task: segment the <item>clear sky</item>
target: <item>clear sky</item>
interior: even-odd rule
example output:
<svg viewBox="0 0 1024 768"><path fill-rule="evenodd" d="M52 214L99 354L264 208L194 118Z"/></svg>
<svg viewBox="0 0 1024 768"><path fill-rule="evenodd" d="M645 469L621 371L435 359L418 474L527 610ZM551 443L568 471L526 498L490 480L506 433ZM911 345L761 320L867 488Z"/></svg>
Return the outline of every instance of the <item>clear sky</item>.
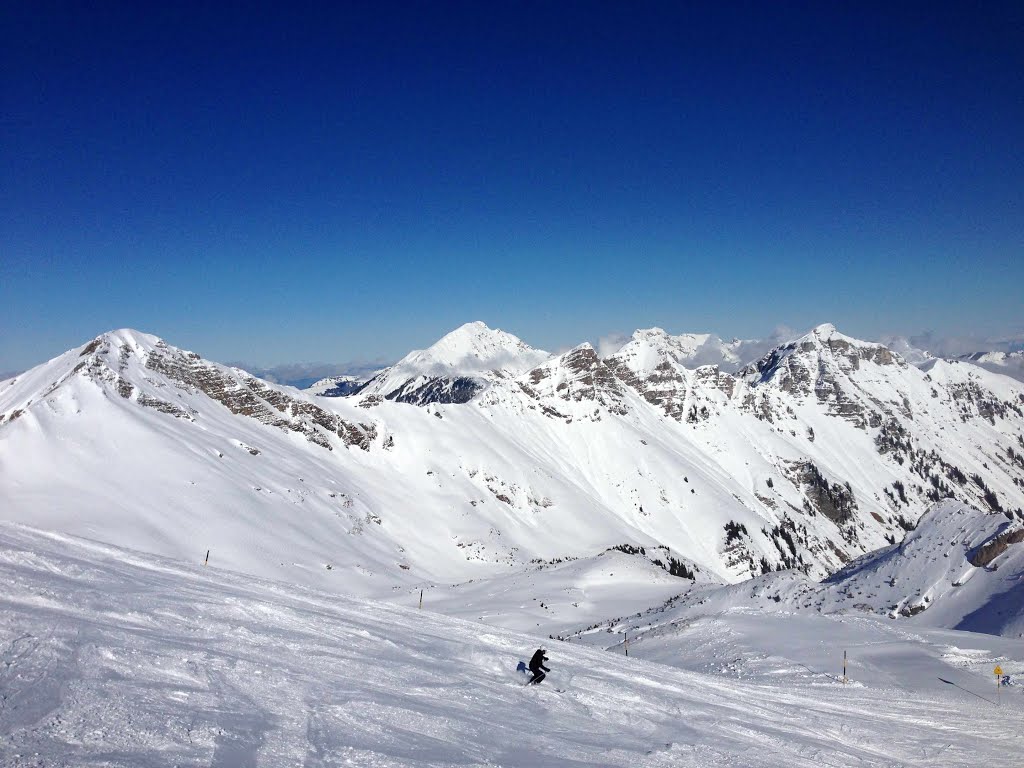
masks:
<svg viewBox="0 0 1024 768"><path fill-rule="evenodd" d="M890 332L1021 333L1024 329L1024 14L1023 3L559 3L512 3L288 3L3 3L0 35L0 372L32 366L113 327L135 327L214 359L269 363L395 358L477 318L550 350L643 326L759 338L781 324L801 330L826 320L863 339Z"/></svg>

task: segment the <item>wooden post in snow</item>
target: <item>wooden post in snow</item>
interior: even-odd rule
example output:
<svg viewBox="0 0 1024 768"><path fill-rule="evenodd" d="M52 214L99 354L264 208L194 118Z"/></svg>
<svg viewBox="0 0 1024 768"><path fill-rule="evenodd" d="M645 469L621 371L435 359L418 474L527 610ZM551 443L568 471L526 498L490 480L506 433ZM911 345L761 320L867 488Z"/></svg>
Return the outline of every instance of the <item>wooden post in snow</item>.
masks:
<svg viewBox="0 0 1024 768"><path fill-rule="evenodd" d="M845 685L847 682L847 652L848 651L844 650L843 663L843 684Z"/></svg>
<svg viewBox="0 0 1024 768"><path fill-rule="evenodd" d="M422 609L423 605L423 590L421 587L419 602L419 609Z"/></svg>
<svg viewBox="0 0 1024 768"><path fill-rule="evenodd" d="M628 656L628 631L627 631L625 632L624 633L624 644L625 656L629 657Z"/></svg>
<svg viewBox="0 0 1024 768"><path fill-rule="evenodd" d="M206 557L204 561L204 566L207 565L208 565L210 550L208 550L206 554Z"/></svg>

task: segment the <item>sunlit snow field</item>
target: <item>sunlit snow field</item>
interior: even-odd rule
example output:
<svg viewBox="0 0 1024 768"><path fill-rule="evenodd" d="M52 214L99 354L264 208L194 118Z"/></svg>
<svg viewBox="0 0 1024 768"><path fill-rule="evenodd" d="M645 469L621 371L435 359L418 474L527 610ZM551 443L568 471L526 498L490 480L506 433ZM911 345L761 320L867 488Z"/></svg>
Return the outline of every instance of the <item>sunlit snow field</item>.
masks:
<svg viewBox="0 0 1024 768"><path fill-rule="evenodd" d="M6 766L686 766L1021 765L1024 643L985 635L904 627L884 620L726 613L671 626L631 647L631 657L580 644L555 642L422 611L318 592L6 524L0 525L0 739L0 764ZM541 642L548 643L552 673L543 685L529 688L514 667ZM1019 684L1005 688L998 703L990 666L1000 662ZM838 680L841 647L851 649L850 685Z"/></svg>

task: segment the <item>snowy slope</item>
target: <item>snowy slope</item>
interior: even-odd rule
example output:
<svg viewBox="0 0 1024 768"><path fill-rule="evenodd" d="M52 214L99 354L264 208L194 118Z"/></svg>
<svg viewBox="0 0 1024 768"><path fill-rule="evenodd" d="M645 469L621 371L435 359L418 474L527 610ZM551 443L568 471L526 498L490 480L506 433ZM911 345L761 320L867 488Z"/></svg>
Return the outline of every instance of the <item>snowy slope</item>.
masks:
<svg viewBox="0 0 1024 768"><path fill-rule="evenodd" d="M1024 638L1024 518L996 513L985 513L949 500L935 504L902 542L861 557L819 584L796 571L772 573L735 585L690 584L662 605L634 616L602 622L597 630L632 631L635 635L662 634L668 628L712 615L754 611L760 614L800 615L872 615L910 625L916 630L922 627L944 627L1016 638ZM584 637L596 628L580 624L573 632L556 632L560 637Z"/></svg>
<svg viewBox="0 0 1024 768"><path fill-rule="evenodd" d="M0 712L0 763L11 768L74 766L208 765L215 766L343 765L402 766L780 766L1013 766L1019 763L1019 728L1024 712L1018 686L1007 689L997 710L986 667L996 662L1018 675L1024 658L1020 643L956 632L898 636L878 624L845 625L810 616L798 634L758 620L715 625L730 632L710 634L693 627L681 640L646 638L632 647L629 659L574 644L549 645L551 673L543 685L528 688L513 667L543 641L430 613L308 590L0 524L0 642L4 699ZM849 686L827 673L820 636L833 649L855 647ZM700 672L644 661L647 652L679 665L700 662Z"/></svg>
<svg viewBox="0 0 1024 768"><path fill-rule="evenodd" d="M695 564L677 559L665 548L650 547L646 548L622 544L590 557L563 557L536 561L519 570L482 579L449 585L437 584L425 589L424 605L437 612L504 628L532 632L546 636L566 635L579 628L606 624L615 617L627 616L647 607L659 605L697 584L719 584L718 580Z"/></svg>
<svg viewBox="0 0 1024 768"><path fill-rule="evenodd" d="M421 405L432 403L462 403L470 399L494 380L521 374L549 357L549 353L531 348L515 336L500 330L490 329L483 322L477 321L462 326L449 333L429 348L412 352L393 366L379 373L358 390L361 395L381 397L399 402Z"/></svg>
<svg viewBox="0 0 1024 768"><path fill-rule="evenodd" d="M825 582L832 595L832 605L837 606L841 600L852 601L861 609L866 608L893 616L913 616L917 624L999 634L1011 637L1024 637L1024 516L1010 519L999 513L983 513L950 500L935 505L901 543L853 562Z"/></svg>
<svg viewBox="0 0 1024 768"><path fill-rule="evenodd" d="M601 358L588 343L515 374L530 352L466 403L414 407L369 394L325 399L262 381L139 333L118 330L0 385L0 514L5 519L86 535L169 556L198 560L209 550L217 565L327 589L406 600L423 588L464 616L480 616L479 584L487 579L524 593L535 560L580 559L565 589L577 589L602 568L601 552L616 545L667 547L672 556L698 568L702 579L734 582L775 568L799 567L815 578L825 577L858 556L897 541L935 499L950 494L960 502L1009 510L1024 507L1024 389L1015 382L969 365L936 361L925 371L908 365L882 346L857 342L824 325L733 376L714 366L686 369L651 333L645 356ZM618 602L603 608L594 596L522 619L555 632L620 613ZM650 564L630 571L629 583L655 603L669 598L664 570ZM501 357L498 346L478 350L489 365ZM518 627L516 616L494 617L493 622ZM458 337L443 345L449 351L466 349ZM472 338L499 336L476 327Z"/></svg>
<svg viewBox="0 0 1024 768"><path fill-rule="evenodd" d="M990 351L961 356L958 359L986 369L990 371L1003 374L1024 382L1024 351L1007 352L999 351Z"/></svg>

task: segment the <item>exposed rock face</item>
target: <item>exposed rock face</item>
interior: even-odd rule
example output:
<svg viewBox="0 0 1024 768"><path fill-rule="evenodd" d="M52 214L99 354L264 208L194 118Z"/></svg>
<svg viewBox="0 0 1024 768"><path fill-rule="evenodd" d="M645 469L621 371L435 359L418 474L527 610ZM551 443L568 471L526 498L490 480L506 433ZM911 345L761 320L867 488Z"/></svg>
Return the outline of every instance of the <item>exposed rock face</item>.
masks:
<svg viewBox="0 0 1024 768"><path fill-rule="evenodd" d="M813 463L805 462L795 468L795 477L804 489L808 511L812 513L820 513L838 525L844 525L852 520L857 507L852 489L849 484L830 483Z"/></svg>
<svg viewBox="0 0 1024 768"><path fill-rule="evenodd" d="M309 401L296 399L258 379L235 371L230 372L204 360L194 353L169 348L161 342L146 358L146 367L161 373L187 390L200 391L223 405L236 414L253 418L265 424L303 434L308 440L329 450L334 450L324 432L339 436L346 446L354 445L367 451L377 434L374 425L349 423Z"/></svg>
<svg viewBox="0 0 1024 768"><path fill-rule="evenodd" d="M757 362L741 371L741 375L754 387L771 383L782 392L801 398L813 396L833 415L843 418L863 429L880 426L883 417L890 409L866 393L857 385L855 374L862 369L864 363L885 367L908 368L907 364L884 346L855 340L838 333L832 325L822 325L800 339L777 348ZM903 415L912 418L907 408Z"/></svg>
<svg viewBox="0 0 1024 768"><path fill-rule="evenodd" d="M330 450L334 447L329 436L340 438L343 445L368 450L377 434L374 424L351 423L305 399L296 398L277 388L236 369L230 369L202 359L196 354L171 347L160 340L126 331L100 335L84 347L79 355L80 361L63 377L49 386L42 395L47 398L73 377L82 377L102 387L108 388L119 397L179 419L195 421L201 412L184 401L175 402L174 387L190 394L201 393L237 415L254 419L264 424L301 434L310 442ZM16 412L7 417L12 420L21 414Z"/></svg>
<svg viewBox="0 0 1024 768"><path fill-rule="evenodd" d="M994 560L1008 550L1010 546L1024 542L1024 527L1017 527L1004 530L991 538L970 555L969 562L976 567L987 567Z"/></svg>
<svg viewBox="0 0 1024 768"><path fill-rule="evenodd" d="M688 384L686 379L678 369L668 360L663 360L646 377L642 377L630 368L621 357L613 356L606 361L606 366L621 382L637 391L650 403L664 411L666 415L678 421L682 420L684 414Z"/></svg>
<svg viewBox="0 0 1024 768"><path fill-rule="evenodd" d="M193 414L169 402L141 393L136 400L139 404L145 407L153 408L159 411L173 416L177 418L185 418L191 420L195 419Z"/></svg>
<svg viewBox="0 0 1024 768"><path fill-rule="evenodd" d="M718 366L703 366L694 370L693 386L696 391L702 388L718 390L728 399L732 398L736 390L736 379L731 375L721 371Z"/></svg>
<svg viewBox="0 0 1024 768"><path fill-rule="evenodd" d="M1005 419L1013 415L1024 418L1023 402L1015 402L1011 400L1000 400L998 396L980 386L977 382L970 381L953 384L948 388L960 408L962 420L967 420L976 414L987 420L990 424L995 425L997 418Z"/></svg>
<svg viewBox="0 0 1024 768"><path fill-rule="evenodd" d="M486 383L470 377L458 376L453 378L429 377L431 378L420 377L402 383L396 388L384 394L384 398L391 401L416 405L427 405L432 403L451 404L465 404L486 387ZM374 380L355 391L357 393L372 385Z"/></svg>
<svg viewBox="0 0 1024 768"><path fill-rule="evenodd" d="M596 352L590 345L584 345L568 352L562 359L563 367L572 375L562 380L555 389L561 393L564 399L577 401L586 400L596 400L600 394L621 395L621 387L611 370L601 361Z"/></svg>
<svg viewBox="0 0 1024 768"><path fill-rule="evenodd" d="M624 387L609 366L604 363L590 344L582 344L552 361L530 371L516 382L518 389L532 399L540 402L542 411L551 418L572 420L573 416L563 412L557 401L572 403L591 403L606 408L611 414L624 415L627 411L624 401ZM591 420L600 420L600 408L588 414Z"/></svg>
<svg viewBox="0 0 1024 768"><path fill-rule="evenodd" d="M707 420L719 399L719 393L729 400L735 395L736 379L716 365L700 365L688 370L685 364L694 359L696 349L707 341L709 334L688 334L680 336L670 336L659 328L635 332L632 340L616 353L605 360L606 365L622 383L638 392L647 401L661 410L671 419L693 423Z"/></svg>

